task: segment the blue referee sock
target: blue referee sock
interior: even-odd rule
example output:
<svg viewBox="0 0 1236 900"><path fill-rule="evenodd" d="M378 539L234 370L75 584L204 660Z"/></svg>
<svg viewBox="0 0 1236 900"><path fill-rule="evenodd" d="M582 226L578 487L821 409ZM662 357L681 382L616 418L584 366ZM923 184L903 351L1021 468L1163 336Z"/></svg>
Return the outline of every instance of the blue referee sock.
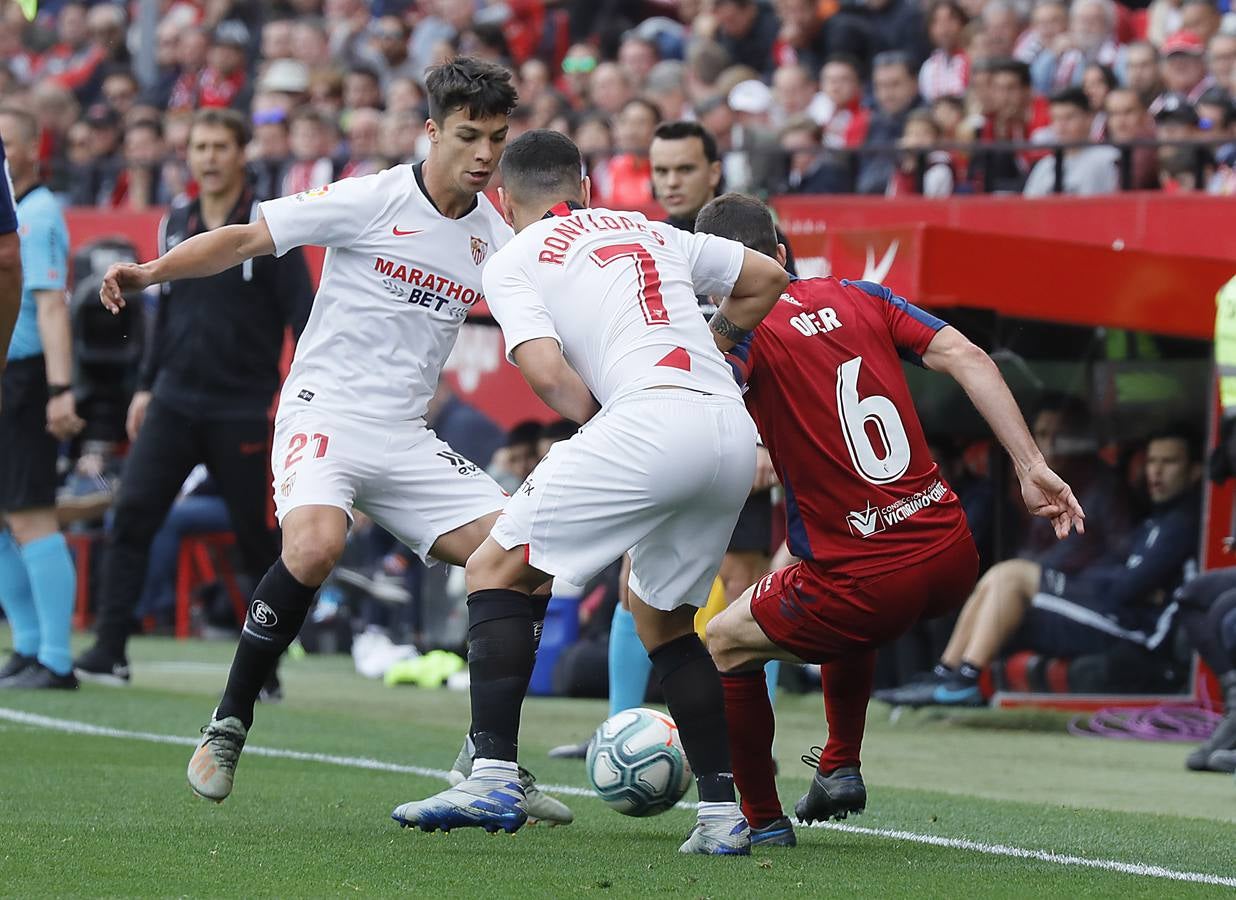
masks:
<svg viewBox="0 0 1236 900"><path fill-rule="evenodd" d="M764 667L766 682L770 703L775 704L779 674L781 663L779 660L769 660Z"/></svg>
<svg viewBox="0 0 1236 900"><path fill-rule="evenodd" d="M652 663L637 633L633 616L630 611L619 605L615 610L611 626L608 661L610 716L627 709L643 706L652 667Z"/></svg>
<svg viewBox="0 0 1236 900"><path fill-rule="evenodd" d="M12 638L15 652L24 656L33 657L37 655L39 647L39 622L24 561L19 547L8 531L0 531L0 602L12 632Z"/></svg>
<svg viewBox="0 0 1236 900"><path fill-rule="evenodd" d="M39 639L38 661L57 675L67 675L73 667L70 646L71 621L76 590L76 574L71 555L63 535L57 532L27 543L21 549L38 618Z"/></svg>

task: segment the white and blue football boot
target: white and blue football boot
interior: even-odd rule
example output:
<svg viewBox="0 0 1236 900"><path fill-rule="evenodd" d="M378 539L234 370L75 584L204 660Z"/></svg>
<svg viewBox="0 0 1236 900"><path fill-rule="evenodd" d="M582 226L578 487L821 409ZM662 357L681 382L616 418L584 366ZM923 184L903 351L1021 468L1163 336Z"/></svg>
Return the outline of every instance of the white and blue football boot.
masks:
<svg viewBox="0 0 1236 900"><path fill-rule="evenodd" d="M524 792L517 769L513 763L500 766L485 765L485 761L477 761L471 776L457 784L426 799L403 804L392 811L392 818L404 827L418 828L426 832L440 831L447 832L455 828L478 827L490 833L501 831L513 833L526 823L528 817Z"/></svg>
<svg viewBox="0 0 1236 900"><path fill-rule="evenodd" d="M751 833L748 823L736 803L700 803L699 819L686 840L679 848L680 853L712 855L751 855Z"/></svg>

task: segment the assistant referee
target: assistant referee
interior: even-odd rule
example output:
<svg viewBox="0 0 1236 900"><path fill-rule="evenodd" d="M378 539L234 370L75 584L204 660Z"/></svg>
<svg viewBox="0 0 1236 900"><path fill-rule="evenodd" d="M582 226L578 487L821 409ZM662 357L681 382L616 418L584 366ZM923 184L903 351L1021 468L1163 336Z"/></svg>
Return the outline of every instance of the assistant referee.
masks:
<svg viewBox="0 0 1236 900"><path fill-rule="evenodd" d="M8 344L0 401L0 508L5 512L5 530L0 531L0 601L12 630L14 652L0 670L0 688L71 689L78 687L72 672L69 641L76 580L74 566L55 514L58 442L76 435L82 428L71 390L71 340L65 286L69 240L64 218L56 199L38 180L38 124L31 114L15 108L0 108L0 137L7 149L6 178L0 204L0 217L6 218L16 206L21 262L20 310ZM0 221L0 231L12 223Z"/></svg>
<svg viewBox="0 0 1236 900"><path fill-rule="evenodd" d="M312 305L312 287L302 254L298 250L282 257L264 256L210 277L173 282L164 286L153 332L126 426L133 444L125 464L103 561L96 644L74 662L81 679L116 685L128 684L130 676L126 648L146 572L150 545L189 472L200 463L208 468L228 509L246 575L256 584L278 556L278 542L268 518L270 409L280 381L279 365L287 326L299 338ZM197 112L190 130L187 161L200 197L174 205L161 227L160 254L191 236L226 225L247 223L258 215L257 198L247 180L244 151L250 137L245 119L231 110L207 109Z"/></svg>

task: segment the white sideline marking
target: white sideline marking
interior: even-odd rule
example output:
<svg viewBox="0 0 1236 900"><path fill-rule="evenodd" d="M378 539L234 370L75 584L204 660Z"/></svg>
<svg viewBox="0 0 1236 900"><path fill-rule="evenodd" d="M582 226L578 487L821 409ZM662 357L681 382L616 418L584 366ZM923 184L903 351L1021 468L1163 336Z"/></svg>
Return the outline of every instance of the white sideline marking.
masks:
<svg viewBox="0 0 1236 900"><path fill-rule="evenodd" d="M1033 860L1067 866L1081 867L1137 876L1236 888L1236 877L1175 870L1160 866L1091 858L1011 846L890 829L873 828L830 822L816 823L812 826L846 833L890 839L991 855ZM153 743L193 747L199 740L189 737L116 729L73 720L58 719L0 706L0 720L67 733L137 740ZM414 775L445 780L448 773L444 770L387 762L370 758L345 756L246 745L245 752L252 755L319 763L362 769ZM572 785L546 785L541 787L551 793L582 797L596 797L591 790ZM694 808L696 804L680 803L679 807Z"/></svg>

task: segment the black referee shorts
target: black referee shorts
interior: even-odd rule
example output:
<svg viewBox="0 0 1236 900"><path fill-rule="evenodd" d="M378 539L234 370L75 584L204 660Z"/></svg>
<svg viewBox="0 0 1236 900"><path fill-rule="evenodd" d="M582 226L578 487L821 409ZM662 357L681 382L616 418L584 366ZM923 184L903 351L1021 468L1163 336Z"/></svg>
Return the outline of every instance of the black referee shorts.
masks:
<svg viewBox="0 0 1236 900"><path fill-rule="evenodd" d="M55 504L57 481L56 467L58 442L46 429L46 410L48 395L44 357L40 356L9 361L0 384L0 510L12 512L51 507Z"/></svg>

